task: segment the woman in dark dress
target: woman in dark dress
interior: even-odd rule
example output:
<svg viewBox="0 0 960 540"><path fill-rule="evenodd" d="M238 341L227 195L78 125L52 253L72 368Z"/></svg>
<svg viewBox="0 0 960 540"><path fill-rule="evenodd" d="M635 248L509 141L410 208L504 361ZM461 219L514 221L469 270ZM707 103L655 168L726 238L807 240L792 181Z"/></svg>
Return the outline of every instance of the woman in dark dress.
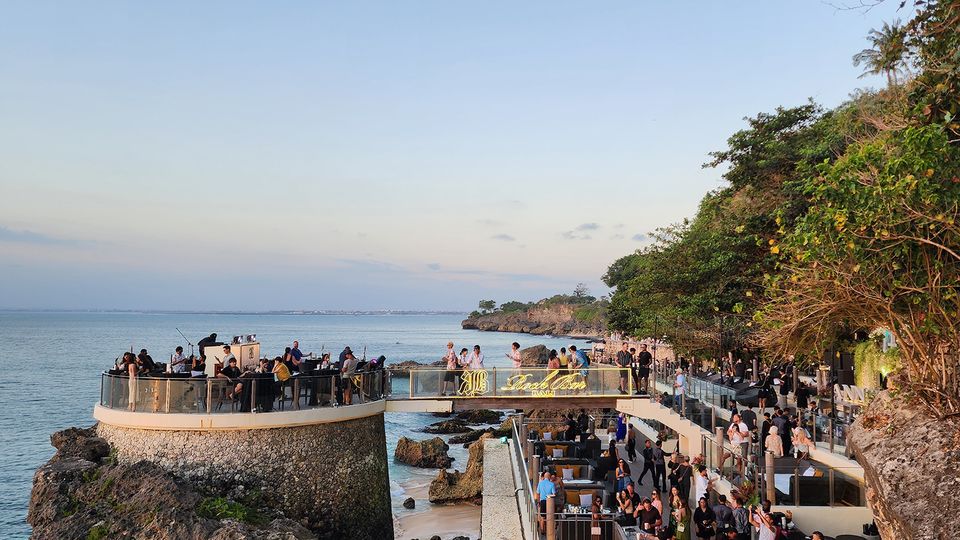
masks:
<svg viewBox="0 0 960 540"><path fill-rule="evenodd" d="M701 497L698 502L698 505L693 514L693 520L696 526L696 534L699 539L703 540L712 539L716 534L715 524L716 520L716 515L709 506L706 497Z"/></svg>

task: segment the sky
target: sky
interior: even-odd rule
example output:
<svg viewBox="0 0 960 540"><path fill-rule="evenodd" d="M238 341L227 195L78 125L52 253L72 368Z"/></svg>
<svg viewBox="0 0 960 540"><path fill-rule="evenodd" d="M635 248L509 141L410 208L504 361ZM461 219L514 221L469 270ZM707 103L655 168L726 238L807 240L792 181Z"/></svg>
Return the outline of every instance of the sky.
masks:
<svg viewBox="0 0 960 540"><path fill-rule="evenodd" d="M600 279L610 262L645 245L651 231L692 215L705 192L722 186L721 170L700 168L751 115L813 99L829 107L842 103L854 89L882 85L850 64L870 28L904 15L891 0L865 12L818 1L758 2L391 1L375 2L22 2L3 5L0 28L0 309L170 309L197 310L368 309L471 310L481 298L530 301L569 290L582 281L598 296L607 292Z"/></svg>

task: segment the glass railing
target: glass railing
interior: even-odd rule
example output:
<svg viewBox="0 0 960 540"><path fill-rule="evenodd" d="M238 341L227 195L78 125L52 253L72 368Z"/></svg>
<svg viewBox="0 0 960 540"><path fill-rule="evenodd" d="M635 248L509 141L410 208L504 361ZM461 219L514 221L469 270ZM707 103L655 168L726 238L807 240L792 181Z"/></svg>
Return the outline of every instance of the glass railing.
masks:
<svg viewBox="0 0 960 540"><path fill-rule="evenodd" d="M326 375L295 375L284 381L277 381L272 373L246 372L238 378L214 377L180 377L167 375L131 377L127 375L104 373L101 380L100 406L114 409L122 409L134 412L169 413L192 413L207 414L241 412L265 412L357 404L383 398L389 391L388 376L383 370L358 373L349 378L334 374Z"/></svg>
<svg viewBox="0 0 960 540"><path fill-rule="evenodd" d="M632 381L628 375L621 392L620 368L591 367L584 373L578 370L525 368L486 368L474 370L450 371L439 368L419 368L409 370L408 374L394 376L395 384L392 389L391 397L395 399L418 399L496 397L535 398L556 397L617 397L634 392ZM405 396L399 380L405 376L409 378L409 386Z"/></svg>
<svg viewBox="0 0 960 540"><path fill-rule="evenodd" d="M786 456L773 460L772 492L776 504L798 506L848 506L859 507L866 506L864 482L858 478L863 471L858 468L833 467L814 461ZM760 499L771 498L766 481L771 479L766 468L766 456L760 453L757 445L751 442L745 450L726 441L719 445L714 438L703 436L701 462L711 470L709 474L726 479L747 499L758 486Z"/></svg>

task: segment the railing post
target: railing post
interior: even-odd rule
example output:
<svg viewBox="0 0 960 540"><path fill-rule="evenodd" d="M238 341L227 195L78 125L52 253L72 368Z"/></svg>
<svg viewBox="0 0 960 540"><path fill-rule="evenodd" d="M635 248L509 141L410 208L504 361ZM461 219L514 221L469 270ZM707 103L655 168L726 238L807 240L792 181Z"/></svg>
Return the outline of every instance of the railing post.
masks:
<svg viewBox="0 0 960 540"><path fill-rule="evenodd" d="M206 403L206 411L208 415L212 413L213 379L208 377L206 381L207 388Z"/></svg>
<svg viewBox="0 0 960 540"><path fill-rule="evenodd" d="M834 451L834 421L833 417L828 419L829 439L829 449L832 454Z"/></svg>
<svg viewBox="0 0 960 540"><path fill-rule="evenodd" d="M293 394L292 399L294 403L294 410L300 410L299 387L299 377L294 377L293 386ZM360 401L362 401L362 395L363 391L361 386L359 393L361 398Z"/></svg>
<svg viewBox="0 0 960 540"><path fill-rule="evenodd" d="M776 504L775 470L774 467L774 456L773 452L769 450L765 452L765 491L766 497L772 504Z"/></svg>
<svg viewBox="0 0 960 540"><path fill-rule="evenodd" d="M799 488L800 488L799 479L800 476L798 467L795 467L793 480L794 486L794 505L799 507L800 503L800 499ZM832 485L831 487L831 502L832 500ZM831 473L831 478L833 477Z"/></svg>
<svg viewBox="0 0 960 540"><path fill-rule="evenodd" d="M414 396L414 385L415 369L411 368L408 373L409 373L409 396L412 400Z"/></svg>
<svg viewBox="0 0 960 540"><path fill-rule="evenodd" d="M549 495L546 502L546 536L547 540L556 540L556 523L555 506L556 504L554 495Z"/></svg>
<svg viewBox="0 0 960 540"><path fill-rule="evenodd" d="M715 438L715 442L717 449L718 454L715 457L715 467L720 471L721 477L723 473L722 469L723 463L723 453L724 433L722 427L714 427Z"/></svg>
<svg viewBox="0 0 960 540"><path fill-rule="evenodd" d="M531 485L535 485L538 483L540 468L541 456L537 455L533 455L530 457L529 470L528 475L530 479Z"/></svg>
<svg viewBox="0 0 960 540"><path fill-rule="evenodd" d="M497 370L494 366L492 369L492 378L493 382L492 387L492 394L495 398L497 395Z"/></svg>
<svg viewBox="0 0 960 540"><path fill-rule="evenodd" d="M170 403L172 387L172 381L168 378L165 382L165 397L164 412L169 414L170 410Z"/></svg>
<svg viewBox="0 0 960 540"><path fill-rule="evenodd" d="M251 381L250 402L250 412L256 412L257 402L257 379L252 377Z"/></svg>
<svg viewBox="0 0 960 540"><path fill-rule="evenodd" d="M711 417L711 431L715 431L717 426L716 425L716 411L715 407L711 405L710 407Z"/></svg>

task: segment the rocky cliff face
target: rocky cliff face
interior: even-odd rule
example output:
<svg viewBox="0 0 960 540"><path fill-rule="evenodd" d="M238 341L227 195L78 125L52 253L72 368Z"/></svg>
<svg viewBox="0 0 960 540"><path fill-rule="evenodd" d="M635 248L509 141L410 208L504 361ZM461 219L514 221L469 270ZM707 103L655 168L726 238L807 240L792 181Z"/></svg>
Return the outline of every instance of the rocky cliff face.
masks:
<svg viewBox="0 0 960 540"><path fill-rule="evenodd" d="M449 472L445 469L440 470L437 477L431 483L429 489L429 502L440 504L462 502L472 502L478 504L482 501L483 477L483 444L493 435L485 434L478 441L470 445L468 462L464 472L455 471Z"/></svg>
<svg viewBox="0 0 960 540"><path fill-rule="evenodd" d="M464 320L462 324L462 328L490 331L525 333L536 335L549 335L579 337L599 337L605 333L605 321L590 323L580 320L574 315L578 306L562 304L564 305L538 306L525 311L502 313L494 313Z"/></svg>
<svg viewBox="0 0 960 540"><path fill-rule="evenodd" d="M406 437L401 437L398 442L394 457L396 461L423 468L445 468L450 466L452 460L447 453L449 446L439 437L421 441L412 440Z"/></svg>
<svg viewBox="0 0 960 540"><path fill-rule="evenodd" d="M957 472L960 461L960 418L938 420L916 406L883 391L867 408L848 433L848 444L863 467L867 484L867 499L874 513L882 538L928 540L955 537L956 527L953 518L960 507L960 477Z"/></svg>
<svg viewBox="0 0 960 540"><path fill-rule="evenodd" d="M33 526L33 539L85 538L90 539L122 538L143 539L235 539L244 538L296 540L317 538L314 534L297 522L284 518L281 513L265 507L254 509L230 498L231 494L203 491L146 461L126 465L117 463L107 442L96 436L93 429L73 428L51 435L51 442L58 449L53 458L36 472L27 521Z"/></svg>

